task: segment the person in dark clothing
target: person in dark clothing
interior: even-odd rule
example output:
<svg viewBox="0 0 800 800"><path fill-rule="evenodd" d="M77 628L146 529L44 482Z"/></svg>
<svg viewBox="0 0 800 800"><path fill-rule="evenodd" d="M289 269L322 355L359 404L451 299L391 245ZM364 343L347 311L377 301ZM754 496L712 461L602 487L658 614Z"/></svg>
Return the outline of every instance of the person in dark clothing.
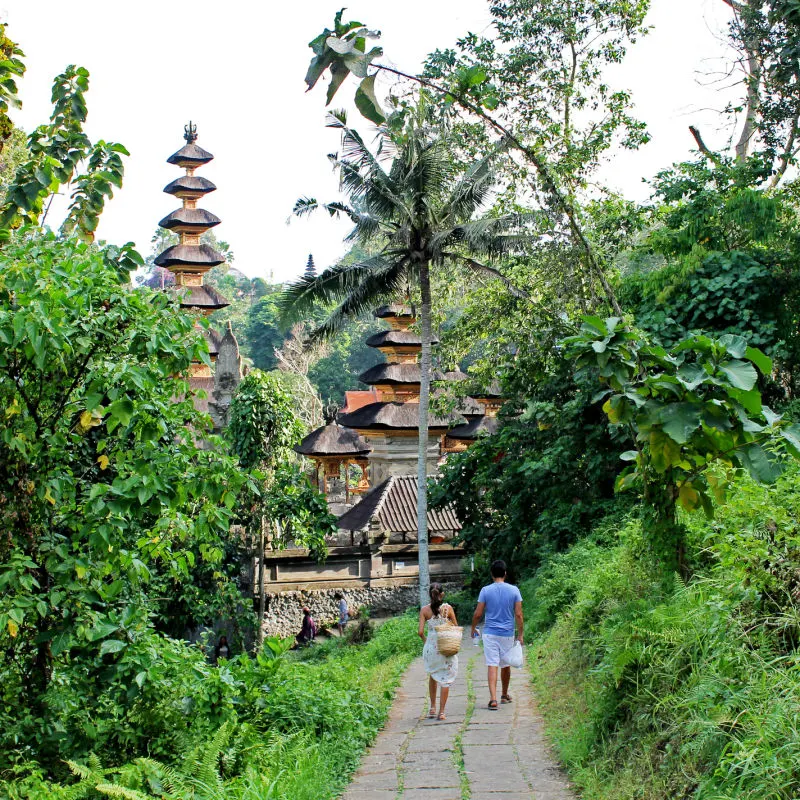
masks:
<svg viewBox="0 0 800 800"><path fill-rule="evenodd" d="M214 662L218 664L220 658L229 659L231 654L230 646L228 644L227 637L222 634L215 648Z"/></svg>
<svg viewBox="0 0 800 800"><path fill-rule="evenodd" d="M316 636L317 630L316 624L311 615L310 609L307 607L303 607L303 619L300 633L296 637L298 643L302 645L309 644L313 641Z"/></svg>

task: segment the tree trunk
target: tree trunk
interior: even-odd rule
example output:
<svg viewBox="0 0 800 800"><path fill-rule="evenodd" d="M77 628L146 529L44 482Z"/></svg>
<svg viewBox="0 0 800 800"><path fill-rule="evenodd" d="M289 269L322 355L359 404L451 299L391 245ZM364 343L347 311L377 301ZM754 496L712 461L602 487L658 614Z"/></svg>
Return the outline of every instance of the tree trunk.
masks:
<svg viewBox="0 0 800 800"><path fill-rule="evenodd" d="M644 480L644 496L645 506L643 519L644 531L648 539L658 569L664 578L668 579L677 572L686 581L689 577L689 570L686 557L686 528L678 521L677 512L678 486L670 480Z"/></svg>
<svg viewBox="0 0 800 800"><path fill-rule="evenodd" d="M431 364L432 360L431 355L431 297L429 263L425 262L420 265L421 313L421 336L422 344L420 370L420 387L418 433L419 442L417 480L418 499L417 504L420 606L428 605L429 599L430 576L429 568L427 514L427 476L428 434Z"/></svg>
<svg viewBox="0 0 800 800"><path fill-rule="evenodd" d="M257 635L257 642L259 651L263 643L263 622L265 610L265 566L266 528L267 522L266 517L262 516L261 521L258 579L259 585L259 605Z"/></svg>
<svg viewBox="0 0 800 800"><path fill-rule="evenodd" d="M744 51L746 95L745 100L745 119L741 133L735 147L736 161L741 164L746 160L749 153L751 141L755 134L757 129L758 106L760 99L761 65L758 52L758 40L748 29L750 25L755 25L752 21L741 16L744 14L755 13L762 4L761 0L745 0L747 1L734 7L737 13L738 21L742 34L742 43Z"/></svg>

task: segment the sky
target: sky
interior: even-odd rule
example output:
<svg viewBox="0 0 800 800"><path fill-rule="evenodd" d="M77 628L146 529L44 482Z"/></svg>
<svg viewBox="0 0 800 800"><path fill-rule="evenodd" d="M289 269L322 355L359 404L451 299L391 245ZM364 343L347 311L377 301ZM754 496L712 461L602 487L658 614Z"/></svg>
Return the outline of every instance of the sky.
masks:
<svg viewBox="0 0 800 800"><path fill-rule="evenodd" d="M305 93L304 76L311 54L306 44L331 22L342 0L296 0L289 2L138 0L135 4L102 0L0 0L0 12L6 10L9 34L23 49L28 70L19 88L24 107L11 116L27 132L46 120L50 112L50 90L54 76L73 62L91 71L87 132L90 138L120 141L130 150L124 184L105 210L97 235L116 245L132 240L145 256L158 221L177 206L161 189L183 171L166 163L166 158L183 145L183 127L190 118L197 124L198 143L216 157L199 172L219 187L201 205L222 219L215 235L231 244L236 267L250 276L284 282L301 273L311 252L319 269L330 265L347 251L342 241L349 227L324 215L287 222L297 197L335 198L338 185L325 154L338 149L336 133L325 128L324 88ZM709 73L725 66L725 51L720 39L730 9L722 0L653 0L648 22L653 28L607 76L612 85L632 90L636 114L648 124L653 141L636 153L617 153L601 168L600 179L634 199L645 200L649 192L642 180L689 155L694 145L687 126L697 124L710 147L724 147L730 132L720 129L718 113L731 95L730 81L709 85ZM349 4L345 15L382 31L383 61L416 72L429 51L450 46L467 32L491 32L488 0L357 0ZM355 84L345 83L332 106L346 106ZM50 219L59 218L56 205Z"/></svg>

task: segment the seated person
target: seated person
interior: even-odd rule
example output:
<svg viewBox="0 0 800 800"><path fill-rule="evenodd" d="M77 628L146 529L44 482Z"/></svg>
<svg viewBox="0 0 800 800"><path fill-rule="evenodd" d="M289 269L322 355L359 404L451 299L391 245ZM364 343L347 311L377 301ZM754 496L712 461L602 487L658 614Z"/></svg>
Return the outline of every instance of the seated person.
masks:
<svg viewBox="0 0 800 800"><path fill-rule="evenodd" d="M307 607L303 607L303 619L300 633L296 637L299 644L308 644L313 641L317 633L317 626L311 615L310 609Z"/></svg>

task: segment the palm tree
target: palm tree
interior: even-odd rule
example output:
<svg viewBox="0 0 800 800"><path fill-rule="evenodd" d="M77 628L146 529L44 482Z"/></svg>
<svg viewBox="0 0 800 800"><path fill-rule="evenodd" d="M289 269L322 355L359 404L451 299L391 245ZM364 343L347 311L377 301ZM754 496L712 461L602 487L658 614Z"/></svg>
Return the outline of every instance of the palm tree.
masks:
<svg viewBox="0 0 800 800"><path fill-rule="evenodd" d="M379 127L375 154L356 131L349 127L343 111L329 115L328 126L341 131L342 154L331 157L339 174L341 190L351 202L318 203L314 198L299 199L293 212L300 217L321 207L334 216L346 215L355 225L346 240L378 251L354 264L333 266L315 277L301 277L285 291L280 303L286 321L306 318L317 304L337 305L311 336L321 339L335 334L349 317L361 315L408 292L410 286L418 287L420 298L421 347L419 414L418 496L417 513L421 604L427 603L429 584L427 519L427 462L431 361L431 270L454 264L467 272L499 279L514 293L519 294L498 271L484 263L510 253L527 237L513 232L520 224L520 215L476 218L497 186L495 165L502 146L467 169L456 166L447 132L426 122L424 110L411 115L400 134Z"/></svg>

